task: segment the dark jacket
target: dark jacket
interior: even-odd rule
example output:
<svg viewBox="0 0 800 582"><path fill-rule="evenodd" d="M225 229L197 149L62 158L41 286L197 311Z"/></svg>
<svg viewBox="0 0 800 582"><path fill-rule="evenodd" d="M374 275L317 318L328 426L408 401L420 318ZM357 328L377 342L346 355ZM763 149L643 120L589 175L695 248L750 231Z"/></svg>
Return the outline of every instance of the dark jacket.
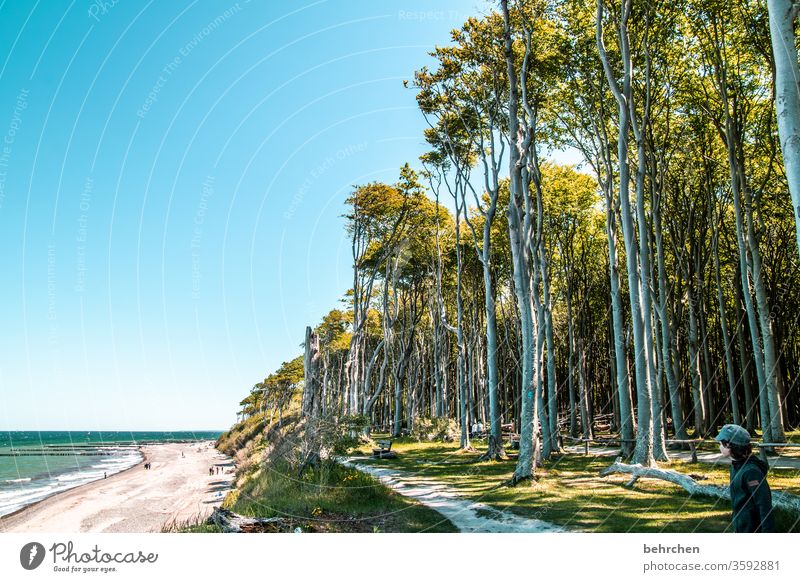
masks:
<svg viewBox="0 0 800 582"><path fill-rule="evenodd" d="M769 466L761 460L751 455L744 461L733 460L730 471L731 479L730 486L733 514L733 523L734 531L738 533L769 532L775 531L771 493L766 477Z"/></svg>

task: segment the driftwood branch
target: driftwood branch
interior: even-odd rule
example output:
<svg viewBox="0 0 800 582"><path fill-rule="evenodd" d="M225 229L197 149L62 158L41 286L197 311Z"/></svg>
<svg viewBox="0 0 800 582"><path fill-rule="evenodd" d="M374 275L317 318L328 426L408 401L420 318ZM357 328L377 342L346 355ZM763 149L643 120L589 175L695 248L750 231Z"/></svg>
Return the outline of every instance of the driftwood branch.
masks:
<svg viewBox="0 0 800 582"><path fill-rule="evenodd" d="M600 476L606 476L615 473L623 473L632 475L631 479L626 483L626 487L632 487L638 479L643 477L661 479L678 485L687 491L692 496L698 495L730 500L730 492L728 487L713 485L702 485L690 476L670 469L660 469L656 467L645 467L639 464L624 464L619 456L612 465L600 471ZM772 491L772 498L773 506L794 514L800 514L800 496L778 491Z"/></svg>
<svg viewBox="0 0 800 582"><path fill-rule="evenodd" d="M656 467L646 467L639 464L626 464L621 462L621 458L617 458L612 465L600 471L600 476L606 476L615 473L623 473L633 475L625 486L632 487L639 478L646 477L664 480L680 486L692 495L701 495L730 500L730 494L727 487L712 485L702 485L689 476L671 469L660 469Z"/></svg>
<svg viewBox="0 0 800 582"><path fill-rule="evenodd" d="M209 518L209 522L214 523L225 533L271 532L277 532L284 531L287 526L287 520L279 517L271 518L255 518L242 516L228 510L217 507Z"/></svg>

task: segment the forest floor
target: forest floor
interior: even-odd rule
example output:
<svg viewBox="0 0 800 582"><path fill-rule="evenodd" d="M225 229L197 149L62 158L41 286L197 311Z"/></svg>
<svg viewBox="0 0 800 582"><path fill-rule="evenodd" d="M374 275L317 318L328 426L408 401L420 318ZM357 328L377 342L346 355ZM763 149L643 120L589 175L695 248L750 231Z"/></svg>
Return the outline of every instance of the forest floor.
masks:
<svg viewBox="0 0 800 582"><path fill-rule="evenodd" d="M800 457L787 456L782 453L780 456L768 456L768 462L771 469L796 469L800 470ZM723 465L728 466L731 462L729 458L722 457L719 451L699 450L697 453L698 462ZM619 454L619 447L614 447L589 446L589 453L594 456L614 457ZM672 461L679 460L687 462L691 462L691 452L682 450L671 450L667 452ZM564 446L565 450L573 454L584 454L584 448L581 444L574 446Z"/></svg>
<svg viewBox="0 0 800 582"><path fill-rule="evenodd" d="M366 447L359 452L365 456L350 457L349 461L366 470L402 494L419 493L418 500L439 512L442 502L446 511L457 511L459 507L470 508L482 518L506 518L508 514L552 525L570 531L597 532L724 532L730 527L730 506L728 501L690 496L679 486L656 479L640 479L633 488L626 487L629 476L618 474L600 478L599 471L611 464L615 449L590 451L590 455L568 453L555 457L538 468L536 480L511 487L504 485L513 473L516 462L513 458L501 462L479 461L480 451L486 447L485 441L473 441L477 451L461 451L456 443L421 443L401 438L394 439L392 450L398 453L397 459L372 459ZM695 463L679 458L658 465L685 473L706 484L728 485L729 467L710 458L714 453L704 447L697 453L701 462ZM772 489L800 495L800 468L786 468L770 473L769 479ZM800 519L778 512L776 520L779 531L800 532ZM449 518L459 529L458 516ZM476 531L474 521L465 531ZM672 456L683 457L682 452Z"/></svg>
<svg viewBox="0 0 800 582"><path fill-rule="evenodd" d="M538 519L533 519L496 509L488 505L462 497L455 488L416 474L400 472L390 468L363 465L358 463L356 457L342 460L343 465L356 468L368 474L405 497L410 497L437 511L449 520L460 532L469 533L481 532L498 533L555 532L565 531L566 529Z"/></svg>

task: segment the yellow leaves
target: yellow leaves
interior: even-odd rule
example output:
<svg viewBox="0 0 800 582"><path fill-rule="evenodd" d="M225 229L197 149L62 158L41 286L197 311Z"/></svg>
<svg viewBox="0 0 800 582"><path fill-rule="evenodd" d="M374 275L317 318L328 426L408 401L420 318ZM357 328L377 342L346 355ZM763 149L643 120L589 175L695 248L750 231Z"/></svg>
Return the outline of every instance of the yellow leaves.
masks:
<svg viewBox="0 0 800 582"><path fill-rule="evenodd" d="M595 178L586 174L577 171L573 167L548 163L541 164L544 203L546 212L552 215L566 214L577 218L585 215L598 205L599 198L598 185Z"/></svg>

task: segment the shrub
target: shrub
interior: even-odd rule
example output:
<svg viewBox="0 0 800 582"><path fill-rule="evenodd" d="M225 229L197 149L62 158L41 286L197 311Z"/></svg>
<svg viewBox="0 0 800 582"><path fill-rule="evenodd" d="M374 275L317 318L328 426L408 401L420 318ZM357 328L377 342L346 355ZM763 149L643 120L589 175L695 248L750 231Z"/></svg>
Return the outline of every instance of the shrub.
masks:
<svg viewBox="0 0 800 582"><path fill-rule="evenodd" d="M446 418L430 417L419 417L414 423L411 433L412 438L418 441L443 441L448 442L456 439L459 433L459 427L455 420Z"/></svg>
<svg viewBox="0 0 800 582"><path fill-rule="evenodd" d="M344 455L354 448L359 447L370 442L370 438L365 435L370 424L370 419L364 415L352 415L350 416L343 416L339 421L332 424L330 432L327 436L327 440L330 448L330 452L335 455Z"/></svg>

